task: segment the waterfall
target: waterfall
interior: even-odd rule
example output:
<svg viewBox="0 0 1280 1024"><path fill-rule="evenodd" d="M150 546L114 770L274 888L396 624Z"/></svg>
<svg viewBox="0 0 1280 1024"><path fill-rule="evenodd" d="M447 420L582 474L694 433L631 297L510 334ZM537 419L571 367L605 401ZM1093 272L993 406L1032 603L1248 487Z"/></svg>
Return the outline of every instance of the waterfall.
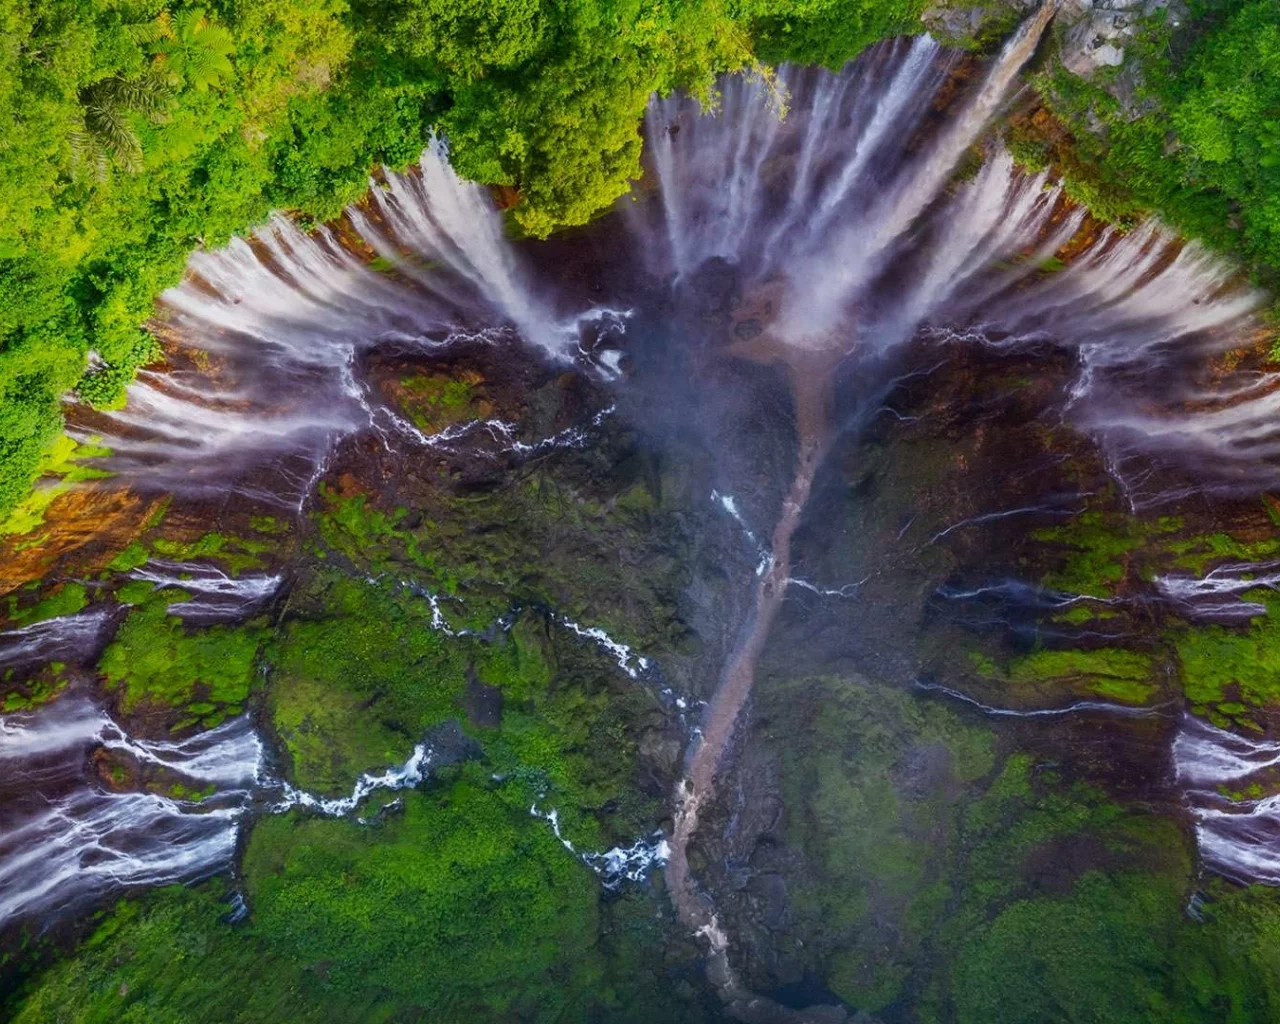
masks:
<svg viewBox="0 0 1280 1024"><path fill-rule="evenodd" d="M937 341L1011 345L1049 342L1075 351L1081 364L1071 412L1076 422L1107 440L1118 468L1133 454L1162 451L1212 475L1250 479L1258 464L1280 463L1280 375L1242 369L1227 377L1201 372L1209 359L1250 342L1262 296L1196 244L1183 245L1155 223L1078 235L1086 217L1047 175L1025 175L986 133L1057 6L1050 1L1021 25L968 99L948 99L959 56L925 36L882 43L838 73L793 67L725 78L707 107L686 96L654 97L646 118L646 165L653 192L623 203L624 248L657 279L687 280L713 259L734 266L746 295L762 300L766 336L792 348L869 356L889 354L922 331ZM187 280L162 296L162 332L200 358L138 377L125 408L105 419L85 414L77 432L86 439L102 434L125 482L144 481L172 489L223 489L228 466L270 460L280 486L241 483L256 498L295 506L313 483L334 436L373 426L389 446L394 438L424 441L362 380L361 355L384 342L427 350L460 338L521 338L554 357L589 358L608 379L620 376L617 351L590 358L579 338L601 324L623 333L626 316L600 308L564 315L565 289L552 262L527 258L506 241L500 215L485 190L456 176L442 140L433 139L413 174L385 173L340 224L307 232L278 215L250 238L192 256ZM1053 258L1070 244L1066 268Z"/></svg>
<svg viewBox="0 0 1280 1024"><path fill-rule="evenodd" d="M84 439L101 436L112 451L110 466L129 482L139 481L173 490L222 490L231 464L243 465L265 456L290 485L252 496L291 506L308 486L333 436L374 425L416 434L373 396L355 366L360 354L386 341L428 350L458 339L523 338L557 360L568 357L579 341L580 322L608 314L599 310L557 320L505 235L502 219L484 187L460 179L450 166L444 141L430 142L413 173L387 173L384 180L371 180L369 198L345 211L347 226L322 226L306 233L287 217L275 215L249 238L235 238L223 249L192 254L186 279L161 297L157 329L193 356L194 367L142 373L130 388L125 408L108 416L83 415L88 424L72 430ZM384 262L368 259L366 245Z"/></svg>
<svg viewBox="0 0 1280 1024"><path fill-rule="evenodd" d="M191 595L189 599L176 601L167 606L167 613L188 621L203 623L246 619L275 594L284 579L281 575L268 576L248 573L233 577L212 563L176 562L153 557L142 568L131 571L130 578L152 583L156 589L176 589Z"/></svg>
<svg viewBox="0 0 1280 1024"><path fill-rule="evenodd" d="M1271 561L1263 563L1226 564L1214 568L1203 577L1173 574L1159 576L1154 579L1157 590L1185 616L1209 619L1241 620L1267 614L1267 607L1259 602L1246 600L1241 596L1247 592L1262 589L1275 590L1280 584L1280 562Z"/></svg>
<svg viewBox="0 0 1280 1024"><path fill-rule="evenodd" d="M1183 717L1173 747L1174 774L1194 818L1197 843L1202 858L1214 870L1241 883L1260 882L1280 886L1280 795L1253 797L1223 795L1223 790L1245 791L1254 780L1266 784L1271 770L1280 764L1280 742L1248 739L1188 716Z"/></svg>
<svg viewBox="0 0 1280 1024"><path fill-rule="evenodd" d="M752 685L756 657L789 585L845 597L860 584L828 589L790 576L789 545L829 439L829 381L843 357L880 357L910 344L1058 345L1079 361L1069 413L1120 455L1169 451L1211 474L1236 473L1256 490L1280 455L1280 375L1243 369L1214 376L1201 372L1211 359L1250 341L1262 296L1199 246L1178 242L1156 222L1080 235L1087 218L1048 174L1024 174L987 131L1057 6L1046 2L1005 46L973 94L944 119L940 108L959 58L926 36L883 43L838 73L783 67L775 75L730 76L708 109L679 94L651 101L646 120L649 195L625 203L625 216L597 228L621 236L628 261L653 277L620 298L661 309L711 262L729 265L797 386L798 466L776 527L748 529L731 495L712 496L741 526L755 558L755 616L727 665L675 804L677 825L665 857L684 916L723 954L729 940L689 874L687 848ZM103 435L123 480L181 491L223 493L244 466L271 468L234 485L256 499L294 505L313 488L335 436L374 427L383 440L438 448L484 437L502 452L528 456L586 444L588 427L572 427L529 444L503 419L478 420L427 436L386 409L361 374L361 356L386 342L425 351L462 339L524 340L552 359L573 356L584 322L623 324L627 315L600 309L566 316L553 260L528 259L509 243L487 192L453 173L442 140L433 140L414 173L382 175L340 224L305 232L282 215L222 249L192 255L187 280L162 296L158 330L180 349L169 371L141 373L123 410L100 417L82 411L81 436ZM325 798L294 790L266 773L261 742L244 717L189 740L161 744L132 739L101 711L66 698L38 712L0 719L0 762L6 766L0 856L0 920L62 908L129 885L199 878L231 863L241 819L257 800L345 815L373 791L415 785L430 770L430 749L420 744L402 766L362 777L349 797ZM1215 771L1266 761L1272 749L1188 719L1174 751L1209 861L1240 877L1258 857L1256 835L1279 820L1268 800L1243 803L1215 796ZM241 617L271 598L278 576L231 577L208 566L153 560L133 576L195 593L172 612L209 621ZM60 659L83 662L104 633L105 612L88 612L7 633L0 648L0 671ZM92 778L89 754L98 746L218 789L200 801L109 790ZM1222 571L1197 582L1171 577L1157 581L1167 599L1205 609L1243 592L1243 576ZM560 616L558 624L608 651L635 678L650 672L646 659L600 630ZM1025 714L1148 713L1084 702ZM653 843L599 855L621 864L652 860ZM595 363L612 380L623 376L617 353ZM1039 593L1034 598L1057 608L1079 598ZM1260 878L1280 880L1280 863L1262 864ZM1036 506L988 514L988 518L1025 514Z"/></svg>
<svg viewBox="0 0 1280 1024"><path fill-rule="evenodd" d="M484 188L460 178L450 165L443 140L436 137L424 152L416 175L387 173L385 187L373 182L369 204L377 220L356 206L347 213L361 236L382 256L424 288L439 291L466 302L439 273L423 268L426 262L443 264L483 302L511 321L525 338L556 355L577 340L576 323L558 323L532 287L527 274L505 236L502 222Z"/></svg>
<svg viewBox="0 0 1280 1024"><path fill-rule="evenodd" d="M413 788L426 779L433 755L424 742L417 745L404 765L359 776L349 797L326 798L299 790L268 770L265 745L245 714L183 740L165 741L137 740L84 695L69 695L39 710L0 717L0 930L20 920L52 921L57 915L81 911L129 888L195 881L232 867L241 824L250 809L282 814L297 806L331 817L351 815L373 791ZM180 781L187 791L174 796L144 788L127 776L114 788L96 776L92 754L103 749L144 770L163 770L162 784Z"/></svg>
<svg viewBox="0 0 1280 1024"><path fill-rule="evenodd" d="M95 655L105 641L110 611L100 606L77 614L47 619L25 627L0 633L0 674L12 670L25 670L54 660L79 661Z"/></svg>
<svg viewBox="0 0 1280 1024"><path fill-rule="evenodd" d="M1119 469L1131 458L1159 454L1191 468L1214 486L1280 482L1280 374L1242 367L1229 373L1210 369L1222 353L1256 344L1266 296L1243 281L1239 272L1195 243L1183 243L1156 222L1080 234L1087 217L1047 174L1026 175L997 143L982 137L1052 13L1045 4L1007 44L975 95L940 128L928 118L956 59L926 37L883 44L839 73L782 68L774 79L738 76L724 82L720 105L707 110L685 97L655 98L647 115L648 165L657 196L625 205L628 228L651 273L683 280L713 259L736 267L748 302L766 310L764 331L783 345L869 357L890 352L920 333L936 342L1007 346L1049 343L1075 352L1080 366L1069 411L1075 422L1103 439ZM984 162L966 181L955 170L966 154L980 153Z"/></svg>
<svg viewBox="0 0 1280 1024"><path fill-rule="evenodd" d="M652 266L662 259L676 275L687 275L715 256L738 264L758 279L765 279L802 253L823 244L829 223L839 210L866 205L864 172L902 160L903 149L955 59L925 35L911 41L882 44L870 58L856 62L839 75L783 67L774 81L756 76L730 76L721 84L719 106L708 110L682 95L654 99L646 116L648 147L662 212L661 219L644 210L631 220ZM782 119L782 108L788 95L796 100Z"/></svg>
<svg viewBox="0 0 1280 1024"><path fill-rule="evenodd" d="M263 747L247 718L242 717L180 742L134 741L98 707L83 698L68 696L39 711L0 717L0 925L37 915L47 921L56 913L76 911L128 886L167 884L199 878L228 867L234 854L239 823L262 765ZM176 798L155 792L107 789L95 780L89 754L97 748L118 752L143 765L168 769L194 789L215 788L210 796Z"/></svg>

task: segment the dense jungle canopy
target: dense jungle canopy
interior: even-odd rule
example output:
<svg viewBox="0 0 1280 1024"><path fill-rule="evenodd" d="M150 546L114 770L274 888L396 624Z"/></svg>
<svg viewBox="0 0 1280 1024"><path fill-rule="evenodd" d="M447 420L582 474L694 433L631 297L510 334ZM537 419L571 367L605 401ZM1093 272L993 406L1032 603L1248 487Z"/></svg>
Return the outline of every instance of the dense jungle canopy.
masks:
<svg viewBox="0 0 1280 1024"><path fill-rule="evenodd" d="M918 30L923 0L399 0L215 0L199 5L148 0L0 0L0 107L6 128L0 143L0 517L12 513L41 473L66 469L61 407L67 395L104 408L120 404L137 368L157 358L158 343L145 328L157 294L177 281L190 251L220 245L280 208L305 221L331 218L363 192L375 167L410 164L434 131L447 135L457 170L475 180L512 187L514 222L537 236L585 221L625 192L640 170L640 121L650 93L684 88L708 95L716 73L789 60L838 66L877 38ZM1058 136L1022 141L1024 159L1056 162L1076 178L1078 195L1113 218L1155 208L1176 226L1235 252L1266 278L1280 266L1280 9L1270 0L1200 0L1182 29L1157 16L1144 46L1143 117L1122 110L1102 84L1045 71L1040 86L1063 122Z"/></svg>

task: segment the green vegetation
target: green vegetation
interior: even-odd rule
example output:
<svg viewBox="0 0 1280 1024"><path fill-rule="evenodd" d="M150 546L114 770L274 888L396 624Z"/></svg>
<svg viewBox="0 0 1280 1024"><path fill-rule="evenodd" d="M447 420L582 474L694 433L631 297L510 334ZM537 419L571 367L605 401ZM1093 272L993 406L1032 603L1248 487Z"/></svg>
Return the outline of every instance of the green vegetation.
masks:
<svg viewBox="0 0 1280 1024"><path fill-rule="evenodd" d="M1023 752L1001 755L985 725L970 725L944 706L848 679L779 680L761 692L763 736L781 763L788 852L775 863L801 865L786 869L794 914L775 941L776 955L818 965L825 984L858 1010L891 1012L896 1019L973 1022L1090 1021L1267 1021L1280 1010L1276 944L1280 936L1280 902L1272 890L1211 883L1198 917L1185 912L1194 879L1188 842L1173 823L1142 808L1114 803L1096 787L1062 772L1060 760ZM802 750L787 740L797 734L814 737Z"/></svg>
<svg viewBox="0 0 1280 1024"><path fill-rule="evenodd" d="M7 596L8 616L16 625L26 625L52 618L73 615L83 610L88 605L88 593L84 584L72 582L56 585L49 594L33 605L20 607L18 595L12 593Z"/></svg>
<svg viewBox="0 0 1280 1024"><path fill-rule="evenodd" d="M1191 0L1189 16L1167 21L1163 10L1149 23L1147 37L1130 46L1130 61L1138 62L1141 83L1137 95L1121 103L1122 88L1108 89L1124 71L1103 69L1087 82L1060 69L1044 72L1038 84L1051 109L1069 129L1069 136L1018 133L1017 153L1034 163L1057 162L1066 170L1073 193L1105 219L1124 219L1152 209L1175 228L1243 259L1266 283L1280 280L1280 162L1274 157L1280 138L1274 114L1280 95L1280 8L1271 0Z"/></svg>
<svg viewBox="0 0 1280 1024"><path fill-rule="evenodd" d="M514 603L544 605L603 628L619 641L653 652L687 645L690 637L674 606L675 596L690 576L695 524L682 504L682 489L656 475L659 467L635 450L633 438L606 436L589 450L559 454L554 467L536 467L514 474L502 487L489 491L449 494L433 489L412 497L413 512L402 505L387 509L365 494L340 495L322 486L325 503L316 523L321 537L333 551L370 573L420 580L430 591L458 600L444 600L442 610L455 627L484 630ZM621 568L627 585L618 587Z"/></svg>
<svg viewBox="0 0 1280 1024"><path fill-rule="evenodd" d="M582 223L622 194L640 171L638 126L650 93L682 86L706 95L715 72L748 66L755 38L761 57L841 63L876 38L911 28L921 0L786 3L776 0L576 0L572 3L421 0L272 0L250 4L236 0L6 0L0 8L0 107L9 130L0 160L0 517L25 499L33 479L61 464L51 453L61 431L59 397L72 388L96 406L118 406L136 368L159 357L158 343L143 329L158 293L177 282L189 251L219 246L280 208L322 221L360 197L376 164L401 168L415 160L433 131L446 133L457 170L469 178L516 188L515 218L523 230L541 236L561 225ZM30 508L7 529L33 525Z"/></svg>
<svg viewBox="0 0 1280 1024"><path fill-rule="evenodd" d="M151 543L154 551L171 559L185 561L211 559L225 563L232 575L237 577L243 570L263 568L264 563L259 556L275 546L272 542L235 537L228 537L218 532L209 532L192 541L181 541L159 537Z"/></svg>
<svg viewBox="0 0 1280 1024"><path fill-rule="evenodd" d="M371 584L333 574L320 577L294 599L302 614L281 626L272 648L273 681L269 701L274 727L289 753L296 782L302 787L332 794L348 790L356 777L367 769L402 762L428 727L458 713L457 701L465 684L465 660L458 648L431 627L431 614L426 602L385 585Z"/></svg>
<svg viewBox="0 0 1280 1024"><path fill-rule="evenodd" d="M533 1011L539 1019L556 1019L584 998L599 971L591 952L596 930L596 887L583 866L560 845L547 825L529 815L523 792L511 793L475 781L476 771L429 795L405 794L403 814L390 815L378 829L365 829L352 822L290 816L265 820L255 830L244 866L254 910L253 928L281 959L311 968L324 964L323 980L314 988L350 1004L388 1001L445 1014L453 1020L474 1012L484 1019L510 1019Z"/></svg>
<svg viewBox="0 0 1280 1024"><path fill-rule="evenodd" d="M437 374L412 376L400 382L407 400L405 404L415 424L424 432L434 433L452 424L474 418L470 411L475 394L475 381Z"/></svg>
<svg viewBox="0 0 1280 1024"><path fill-rule="evenodd" d="M0 703L0 712L6 713L33 710L55 699L66 688L68 681L63 675L64 665L55 662L45 668L37 675L16 686L11 686L8 672L0 685L0 692L3 692L3 699Z"/></svg>
<svg viewBox="0 0 1280 1024"><path fill-rule="evenodd" d="M786 4L774 0L739 0L738 6L747 19L759 58L769 63L788 61L806 64L821 64L837 70L868 45L890 36L915 34L921 30L919 16L928 5L927 0L793 0Z"/></svg>
<svg viewBox="0 0 1280 1024"><path fill-rule="evenodd" d="M1060 553L1059 566L1042 578L1043 586L1069 594L1102 597L1111 596L1130 570L1130 564L1136 552L1153 540L1180 530L1184 524L1179 517L1162 517L1153 521L1142 520L1123 513L1092 509L1082 513L1063 525L1032 531L1032 539L1052 544Z"/></svg>
<svg viewBox="0 0 1280 1024"><path fill-rule="evenodd" d="M1089 603L1078 603L1071 606L1068 610L1056 614L1051 617L1053 622L1071 625L1083 625L1117 617L1119 613L1105 607Z"/></svg>
<svg viewBox="0 0 1280 1024"><path fill-rule="evenodd" d="M796 896L797 932L817 963L827 962L827 985L861 1010L877 1011L897 999L913 968L923 959L929 925L936 920L950 895L943 857L952 836L950 790L971 784L990 772L994 763L991 736L985 729L967 726L941 705L918 703L905 694L836 678L779 681L760 692L768 695L770 710L786 708L784 736L805 735L803 755L780 748L784 755L783 799L788 811L787 839L810 863ZM935 756L940 785L930 785L925 793L907 783L913 759L926 751ZM873 918L896 922L890 930L870 925Z"/></svg>
<svg viewBox="0 0 1280 1024"><path fill-rule="evenodd" d="M214 1022L372 1020L557 1020L579 1019L601 973L595 953L597 888L582 865L517 801L468 777L426 794L405 793L402 813L388 816L376 827L293 815L265 820L254 829L244 867L252 920L240 929L221 924L217 888L163 890L140 903L123 902L74 956L49 969L12 1019L19 1022Z"/></svg>
<svg viewBox="0 0 1280 1024"><path fill-rule="evenodd" d="M33 475L44 478L42 485L10 505L4 502L3 447L0 447L0 536L29 534L43 522L45 513L54 500L77 484L107 477L111 474L84 461L109 455L109 450L98 446L79 444L67 435L53 434L50 446L40 454ZM4 414L0 412L0 428L2 428ZM3 349L0 349L0 359L3 359Z"/></svg>
<svg viewBox="0 0 1280 1024"><path fill-rule="evenodd" d="M426 600L397 585L357 581L335 573L322 573L295 595L296 616L283 625L267 656L273 667L268 702L274 728L290 757L292 778L303 788L331 794L346 793L361 772L404 761L412 747L432 727L452 718L461 720L482 743L491 772L527 781L526 797L550 800L560 808L563 822L576 841L601 842L601 826L590 815L607 804L611 809L606 832L631 837L652 827L654 805L633 791L637 724L656 711L652 696L629 680L620 680L604 655L565 634L552 634L541 614L523 613L510 630L489 641L476 637L450 637L432 628L432 612ZM466 695L471 678L501 692L501 711L494 722L470 722Z"/></svg>
<svg viewBox="0 0 1280 1024"><path fill-rule="evenodd" d="M1269 536L1253 541L1243 541L1223 531L1168 543L1168 550L1177 556L1173 563L1176 568L1187 570L1201 576L1216 562L1261 562L1275 558L1280 551L1280 536Z"/></svg>
<svg viewBox="0 0 1280 1024"><path fill-rule="evenodd" d="M1117 648L1083 649L1040 650L1012 659L1008 667L1007 677L1013 684L1027 684L1045 681L1081 679L1089 692L1100 697L1135 704L1145 703L1159 691L1152 681L1153 659L1151 655Z"/></svg>
<svg viewBox="0 0 1280 1024"><path fill-rule="evenodd" d="M110 690L122 689L122 706L126 712L139 708L186 708L186 715L175 725L176 729L198 724L209 728L219 723L225 715L238 713L250 693L263 632L255 626L217 626L191 630L166 610L169 604L189 597L180 591L160 590L147 597L144 604L132 609L98 664Z"/></svg>
<svg viewBox="0 0 1280 1024"><path fill-rule="evenodd" d="M1180 665L1184 690L1196 713L1210 712L1210 717L1221 725L1230 724L1224 719L1232 719L1238 724L1257 728L1244 707L1263 708L1275 706L1280 700L1280 598L1271 590L1254 590L1241 597L1265 606L1268 613L1252 620L1244 627L1205 626L1179 629L1172 634Z"/></svg>
<svg viewBox="0 0 1280 1024"><path fill-rule="evenodd" d="M1016 901L976 934L958 958L952 983L957 1022L1099 1021L1262 1021L1272 1019L1280 1005L1274 970L1277 906L1272 894L1224 892L1220 915L1207 924L1189 923L1182 911L1186 890L1172 878L1127 872L1110 875L1087 871L1065 895L1046 895ZM1222 942L1240 959L1229 960Z"/></svg>
<svg viewBox="0 0 1280 1024"><path fill-rule="evenodd" d="M1115 647L1038 648L999 661L981 650L970 650L968 654L969 670L986 682L998 685L999 700L1018 706L1032 697L1036 703L1058 699L1063 693L1094 697L1129 704L1146 704L1159 694L1158 670L1165 660L1147 652ZM1091 615L1072 623L1092 621Z"/></svg>

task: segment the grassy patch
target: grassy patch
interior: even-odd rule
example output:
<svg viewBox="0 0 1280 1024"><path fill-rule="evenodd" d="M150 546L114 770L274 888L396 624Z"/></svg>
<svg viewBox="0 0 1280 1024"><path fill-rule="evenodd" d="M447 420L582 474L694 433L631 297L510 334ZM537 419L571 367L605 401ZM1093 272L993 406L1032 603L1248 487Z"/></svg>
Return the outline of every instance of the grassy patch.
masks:
<svg viewBox="0 0 1280 1024"><path fill-rule="evenodd" d="M1280 552L1280 537L1270 537L1255 541L1242 541L1224 531L1171 542L1166 546L1176 557L1173 564L1178 568L1188 570L1201 576L1215 563L1228 561L1243 562L1254 562L1275 559Z"/></svg>
<svg viewBox="0 0 1280 1024"><path fill-rule="evenodd" d="M1173 633L1173 641L1179 660L1182 683L1188 699L1200 709L1218 706L1218 714L1234 718L1238 701L1253 706L1273 706L1280 698L1280 613L1280 598L1269 590L1248 591L1244 598L1266 605L1267 615L1255 618L1244 628L1217 626L1188 627Z"/></svg>
<svg viewBox="0 0 1280 1024"><path fill-rule="evenodd" d="M90 460L103 458L111 453L109 449L91 444L80 444L63 433L42 456L37 468L37 475L43 478L38 485L0 519L0 535L24 535L32 532L43 523L45 514L55 499L76 485L88 481L110 477L111 473L93 465Z"/></svg>
<svg viewBox="0 0 1280 1024"><path fill-rule="evenodd" d="M404 812L374 830L349 822L291 816L265 820L254 831L244 866L254 910L253 930L284 958L318 975L313 989L354 1005L382 999L454 1020L475 1013L483 1019L518 1019L531 1010L541 1019L555 1019L583 999L598 969L591 951L596 931L596 886L584 867L561 846L544 822L531 818L520 794L516 802L465 778L432 795L405 794Z"/></svg>
<svg viewBox="0 0 1280 1024"><path fill-rule="evenodd" d="M1087 690L1097 696L1125 703L1141 704L1150 700L1159 690L1151 680L1153 672L1152 655L1116 648L1041 650L1013 659L1009 664L1007 676L1014 684L1030 684L1065 679L1081 679Z"/></svg>
<svg viewBox="0 0 1280 1024"><path fill-rule="evenodd" d="M394 584L365 582L328 572L314 579L297 598L304 611L283 626L269 656L273 666L269 703L274 728L289 753L294 780L305 788L330 793L347 792L360 772L403 761L427 729L451 717L467 721L463 698L469 675L502 692L503 710L499 724L472 730L484 746L492 772L528 781L529 791L558 805L569 836L590 844L605 838L593 812L610 805L609 833L637 834L653 825L654 805L633 788L637 725L656 712L652 695L629 679L611 684L617 673L598 650L567 635L551 634L542 615L528 611L491 643L472 636L450 637L432 628L429 603Z"/></svg>
<svg viewBox="0 0 1280 1024"><path fill-rule="evenodd" d="M400 382L406 411L417 426L426 433L435 433L450 425L473 418L472 405L476 397L475 387L481 379L478 374L465 374L457 378L434 374L408 377Z"/></svg>
<svg viewBox="0 0 1280 1024"><path fill-rule="evenodd" d="M15 625L23 626L53 618L73 615L83 610L89 604L87 590L84 584L75 582L56 585L50 593L35 604L25 607L19 607L17 594L10 594L7 599L9 617Z"/></svg>
<svg viewBox="0 0 1280 1024"><path fill-rule="evenodd" d="M831 677L770 682L767 714L780 714L777 750L781 756L788 843L803 853L811 866L794 881L795 931L818 963L824 963L827 985L860 1010L878 1010L900 997L908 975L922 959L927 938L950 894L947 859L954 836L954 808L945 794L969 785L992 770L995 759L988 730L963 724L951 711L934 702L920 702L901 692ZM908 782L917 765L934 764L938 784L925 792ZM801 750L780 737L805 735Z"/></svg>
<svg viewBox="0 0 1280 1024"><path fill-rule="evenodd" d="M128 712L144 705L189 709L189 716L181 724L217 725L230 707L238 710L249 695L263 633L254 626L215 626L203 629L188 629L179 619L168 614L167 605L183 596L180 592L168 590L156 593L130 612L98 664L110 690L122 690L122 707Z"/></svg>
<svg viewBox="0 0 1280 1024"><path fill-rule="evenodd" d="M1127 515L1091 510L1080 514L1066 524L1031 532L1034 539L1050 544L1057 553L1058 567L1044 576L1042 582L1046 587L1069 594L1103 597L1111 596L1128 573L1133 556L1151 540L1177 531L1184 525L1179 517L1162 517L1153 521L1138 520Z"/></svg>
<svg viewBox="0 0 1280 1024"><path fill-rule="evenodd" d="M403 761L426 728L458 712L458 699L465 685L465 660L443 635L431 629L431 612L425 601L383 586L327 573L311 583L309 592L299 596L312 610L282 626L270 654L275 669L270 698L272 720L289 753L298 785L331 793L349 788L357 775L373 767Z"/></svg>
<svg viewBox="0 0 1280 1024"><path fill-rule="evenodd" d="M212 559L225 564L232 575L237 576L246 569L261 569L265 564L260 556L274 547L273 543L237 537L230 537L217 532L209 532L191 541L182 541L166 538L158 538L151 543L156 553L178 561L192 561L200 559Z"/></svg>

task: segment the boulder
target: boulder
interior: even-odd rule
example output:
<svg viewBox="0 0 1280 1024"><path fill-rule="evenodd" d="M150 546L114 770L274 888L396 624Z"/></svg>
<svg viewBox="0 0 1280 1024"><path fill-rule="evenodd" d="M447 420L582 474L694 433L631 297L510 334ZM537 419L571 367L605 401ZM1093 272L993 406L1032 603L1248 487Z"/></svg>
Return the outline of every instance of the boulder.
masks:
<svg viewBox="0 0 1280 1024"><path fill-rule="evenodd" d="M1169 17L1181 17L1180 0L1067 0L1060 15L1069 26L1062 40L1061 58L1064 66L1075 75L1087 77L1104 67L1118 67L1124 62L1126 44L1136 33L1141 19L1158 11L1172 8Z"/></svg>

